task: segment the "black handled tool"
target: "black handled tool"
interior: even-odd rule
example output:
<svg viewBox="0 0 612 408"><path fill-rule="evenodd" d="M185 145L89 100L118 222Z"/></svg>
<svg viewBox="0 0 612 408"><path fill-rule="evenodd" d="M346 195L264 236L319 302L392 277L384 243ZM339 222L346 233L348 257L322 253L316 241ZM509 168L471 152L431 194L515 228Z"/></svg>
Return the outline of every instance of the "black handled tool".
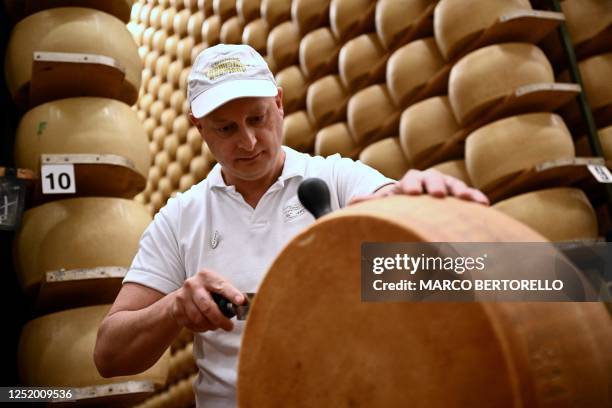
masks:
<svg viewBox="0 0 612 408"><path fill-rule="evenodd" d="M301 183L298 189L298 197L303 206L316 218L323 216L331 212L330 197L329 189L324 181L318 178L308 178ZM255 294L253 293L246 293L247 301L242 305L235 305L218 293L212 293L212 297L223 315L230 319L236 316L238 320L246 320L249 310L250 304Z"/></svg>

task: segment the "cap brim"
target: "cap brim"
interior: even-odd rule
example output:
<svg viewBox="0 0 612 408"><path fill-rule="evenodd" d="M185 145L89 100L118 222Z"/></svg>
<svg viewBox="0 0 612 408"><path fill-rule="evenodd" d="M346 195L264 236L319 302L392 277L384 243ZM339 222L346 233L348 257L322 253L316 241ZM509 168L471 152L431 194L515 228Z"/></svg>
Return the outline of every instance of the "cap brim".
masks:
<svg viewBox="0 0 612 408"><path fill-rule="evenodd" d="M261 80L245 79L241 80L225 81L197 96L193 101L191 105L191 109L194 116L199 119L205 116L222 105L234 99L246 97L275 97L278 93L278 88L271 80Z"/></svg>

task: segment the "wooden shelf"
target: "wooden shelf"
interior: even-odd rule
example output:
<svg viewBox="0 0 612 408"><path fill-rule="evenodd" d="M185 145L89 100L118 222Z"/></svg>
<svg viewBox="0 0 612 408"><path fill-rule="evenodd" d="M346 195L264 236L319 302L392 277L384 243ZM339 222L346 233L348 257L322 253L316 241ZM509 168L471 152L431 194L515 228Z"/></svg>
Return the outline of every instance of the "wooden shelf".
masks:
<svg viewBox="0 0 612 408"><path fill-rule="evenodd" d="M72 388L73 396L73 401L69 402L60 402L54 403L50 406L57 407L72 407L76 406L101 407L127 407L132 406L144 400L152 395L156 391L153 382L149 381L129 381L123 382L84 387Z"/></svg>
<svg viewBox="0 0 612 408"><path fill-rule="evenodd" d="M30 109L41 104L49 101L71 97L90 96L120 99L122 88L125 78L125 69L114 59L107 56L93 54L52 52L34 52L32 68L32 76L29 87L29 98L26 109Z"/></svg>
<svg viewBox="0 0 612 408"><path fill-rule="evenodd" d="M110 266L85 269L63 270L46 272L44 280L41 285L35 302L37 313L48 313L65 309L79 307L102 304L109 304L113 303L121 287L123 279L127 272L127 268Z"/></svg>
<svg viewBox="0 0 612 408"><path fill-rule="evenodd" d="M586 166L590 164L606 165L604 158L569 158L545 162L499 181L493 185L481 189L489 198L492 204L514 196L532 191L556 187L580 186L593 182L597 183Z"/></svg>

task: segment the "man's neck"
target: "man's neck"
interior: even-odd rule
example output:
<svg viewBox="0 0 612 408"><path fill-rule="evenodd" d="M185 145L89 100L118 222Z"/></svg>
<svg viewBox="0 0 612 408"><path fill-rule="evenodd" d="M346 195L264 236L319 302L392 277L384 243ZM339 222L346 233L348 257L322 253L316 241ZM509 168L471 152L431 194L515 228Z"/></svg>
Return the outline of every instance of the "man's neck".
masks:
<svg viewBox="0 0 612 408"><path fill-rule="evenodd" d="M280 176L283 170L286 157L285 152L281 150L278 160L278 164L275 171L259 179L253 180L245 180L241 179L237 180L232 180L236 191L240 193L245 201L253 208L255 208L262 197ZM222 174L227 184L227 180L222 169Z"/></svg>

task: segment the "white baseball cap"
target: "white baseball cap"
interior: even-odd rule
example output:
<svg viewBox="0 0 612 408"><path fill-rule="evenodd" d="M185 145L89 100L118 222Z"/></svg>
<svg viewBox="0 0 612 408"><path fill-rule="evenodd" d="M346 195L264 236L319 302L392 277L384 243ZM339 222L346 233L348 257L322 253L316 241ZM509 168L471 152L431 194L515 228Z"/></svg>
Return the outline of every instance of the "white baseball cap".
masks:
<svg viewBox="0 0 612 408"><path fill-rule="evenodd" d="M220 44L204 50L197 56L188 77L188 97L193 115L197 118L201 118L222 105L234 99L245 97L273 97L277 95L278 91L275 80L266 62L260 54L248 45Z"/></svg>

